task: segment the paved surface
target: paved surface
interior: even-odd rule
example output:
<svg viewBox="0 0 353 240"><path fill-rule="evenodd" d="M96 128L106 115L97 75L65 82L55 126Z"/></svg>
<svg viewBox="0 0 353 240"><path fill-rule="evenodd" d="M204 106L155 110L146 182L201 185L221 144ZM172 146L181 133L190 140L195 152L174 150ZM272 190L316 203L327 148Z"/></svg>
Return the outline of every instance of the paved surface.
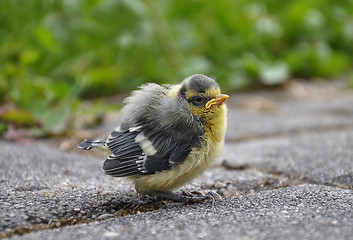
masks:
<svg viewBox="0 0 353 240"><path fill-rule="evenodd" d="M102 159L78 153L65 152L43 143L36 143L29 146L22 146L0 140L0 237L10 237L14 239L162 239L170 238L177 239L329 239L352 239L353 230L353 93L341 90L340 86L295 83L285 91L263 92L233 95L229 100L229 123L225 149L213 165L203 176L182 189L189 190L216 191L225 198L219 202L177 206L145 197L138 197L129 181L107 177L100 170Z"/></svg>

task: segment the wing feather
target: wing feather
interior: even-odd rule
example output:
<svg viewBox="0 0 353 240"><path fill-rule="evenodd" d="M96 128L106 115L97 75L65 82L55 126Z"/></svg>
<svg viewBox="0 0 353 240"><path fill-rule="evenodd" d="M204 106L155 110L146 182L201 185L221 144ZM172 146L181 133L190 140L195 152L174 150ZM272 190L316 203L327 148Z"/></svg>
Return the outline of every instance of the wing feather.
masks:
<svg viewBox="0 0 353 240"><path fill-rule="evenodd" d="M118 128L108 137L106 145L112 153L106 160L103 165L103 169L106 174L116 177L121 177L137 175L155 174L153 173L169 169L174 165L183 162L187 157L193 148L199 145L200 141L199 137L201 133L200 129L190 128L176 128L163 131L144 123L143 125L131 127L127 129L121 130ZM152 147L156 150L152 156L147 154L148 150L143 148L147 146ZM149 145L145 143L149 141Z"/></svg>

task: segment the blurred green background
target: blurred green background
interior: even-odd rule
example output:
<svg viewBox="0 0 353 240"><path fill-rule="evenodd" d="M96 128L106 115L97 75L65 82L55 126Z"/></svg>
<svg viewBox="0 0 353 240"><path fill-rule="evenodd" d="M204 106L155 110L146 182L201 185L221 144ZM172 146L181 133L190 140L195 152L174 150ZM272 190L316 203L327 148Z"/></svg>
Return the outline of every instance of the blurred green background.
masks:
<svg viewBox="0 0 353 240"><path fill-rule="evenodd" d="M41 136L64 134L74 127L75 114L89 111L98 113L116 105L109 106L99 101L87 108L83 101L128 92L144 82L175 83L194 73L202 73L215 77L225 91L257 89L266 86L278 86L293 78L304 78L308 80L316 78L329 79L342 78L352 82L353 44L353 0L294 0L290 1L266 0L261 1L253 0L186 1L176 0L162 1L144 0L0 0L0 134L12 129L31 129L24 135Z"/></svg>

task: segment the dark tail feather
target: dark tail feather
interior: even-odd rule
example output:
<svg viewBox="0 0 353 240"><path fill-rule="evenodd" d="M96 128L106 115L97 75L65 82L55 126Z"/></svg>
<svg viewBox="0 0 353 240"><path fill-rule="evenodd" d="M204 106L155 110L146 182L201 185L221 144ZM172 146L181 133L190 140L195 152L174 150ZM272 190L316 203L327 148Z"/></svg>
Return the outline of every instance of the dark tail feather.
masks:
<svg viewBox="0 0 353 240"><path fill-rule="evenodd" d="M94 140L89 140L85 139L85 140L81 142L81 143L77 145L77 147L85 150L89 150L93 148L94 147L101 147L105 146L105 142L103 142L98 140L92 141Z"/></svg>

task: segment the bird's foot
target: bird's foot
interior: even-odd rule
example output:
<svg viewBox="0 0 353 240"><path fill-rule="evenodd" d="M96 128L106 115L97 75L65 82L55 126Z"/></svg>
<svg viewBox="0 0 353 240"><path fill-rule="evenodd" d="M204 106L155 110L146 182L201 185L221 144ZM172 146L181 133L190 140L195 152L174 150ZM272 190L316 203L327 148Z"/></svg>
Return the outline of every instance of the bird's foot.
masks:
<svg viewBox="0 0 353 240"><path fill-rule="evenodd" d="M207 201L215 202L218 199L223 199L220 195L216 193L211 191L206 194L204 194L198 191L187 192L183 192L183 194L168 193L164 192L154 191L153 192L149 192L148 195L170 200L177 202L188 203L195 203Z"/></svg>

